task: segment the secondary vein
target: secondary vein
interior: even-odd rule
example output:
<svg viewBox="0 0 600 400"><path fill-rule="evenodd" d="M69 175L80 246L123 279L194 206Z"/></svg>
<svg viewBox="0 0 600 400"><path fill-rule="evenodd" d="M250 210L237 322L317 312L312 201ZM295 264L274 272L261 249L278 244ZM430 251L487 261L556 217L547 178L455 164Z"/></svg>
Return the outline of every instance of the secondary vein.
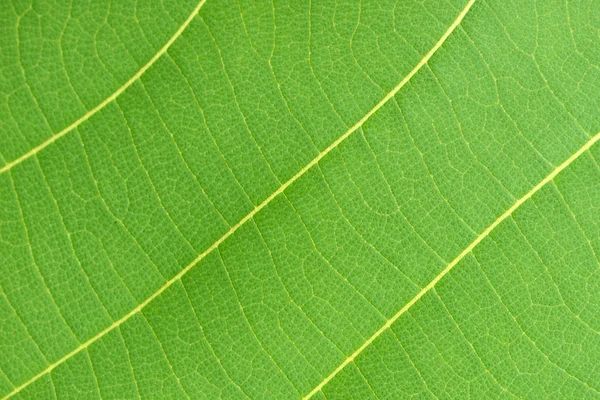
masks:
<svg viewBox="0 0 600 400"><path fill-rule="evenodd" d="M255 215L309 170L353 133L365 124L367 120L396 95L401 88L424 66L458 26L476 0L470 0L454 21L441 37L429 51L409 73L384 97L356 123L293 176L237 223L182 270L166 282L153 294L121 318L56 361L27 381L14 389L3 399L5 400L13 396L34 382L91 345L138 313L167 289L179 280L197 264L215 249ZM130 85L163 54L191 21L206 0L202 0L184 24L156 56L121 88L110 97L75 123L44 143L18 159L0 169L0 174L27 158L33 155L87 119L95 112L114 99ZM337 369L331 377L338 373ZM317 391L313 391L309 397Z"/></svg>
<svg viewBox="0 0 600 400"><path fill-rule="evenodd" d="M600 132L598 132L578 150L554 170L522 197L518 200L489 226L468 246L453 260L426 286L422 289L392 317L368 339L353 353L342 362L339 366L308 394L302 400L307 400L317 393L347 365L350 363L361 353L378 337L385 331L391 327L393 323L409 309L422 297L428 292L469 253L499 225L503 221L510 216L518 208L544 186L551 181L563 170L585 152L591 148L600 138Z"/></svg>
<svg viewBox="0 0 600 400"><path fill-rule="evenodd" d="M114 100L143 75L170 47L181 35L197 14L207 0L200 0L197 5L185 21L158 52L135 74L126 82L108 97L71 124L57 133L54 134L42 143L35 147L16 159L6 164L0 168L0 174L6 172L36 154L68 133L90 118L107 105Z"/></svg>

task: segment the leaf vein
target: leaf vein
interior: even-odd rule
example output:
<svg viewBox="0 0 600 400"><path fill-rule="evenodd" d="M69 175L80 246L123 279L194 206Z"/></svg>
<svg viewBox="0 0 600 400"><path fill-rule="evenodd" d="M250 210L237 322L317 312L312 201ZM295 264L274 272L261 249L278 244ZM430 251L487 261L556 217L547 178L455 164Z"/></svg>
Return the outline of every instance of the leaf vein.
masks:
<svg viewBox="0 0 600 400"><path fill-rule="evenodd" d="M431 58L459 25L476 0L470 0L452 24L430 50L400 82L368 112L342 135L321 152L312 160L234 225L222 236L184 268L145 300L118 320L62 357L6 395L5 400L13 396L56 368L112 331L137 314L162 293L179 280L205 257L218 247L241 227L309 170L316 165L328 154L336 148L352 134L360 128L384 105L396 95ZM206 0L202 0L186 22L163 48L162 53L158 54L135 76L128 83L127 87L123 86L121 92L117 91L108 99L93 110L95 112L114 99L130 85L164 53L172 43L182 32ZM8 170L17 164L34 155L48 145L58 139L58 135L64 136L68 131L62 131L60 133L18 159L0 169L0 174ZM89 112L86 117L76 121L71 129L90 117ZM367 345L374 340L373 336L365 343ZM437 280L432 281L434 285L442 276L438 276ZM420 293L422 297L423 290L429 290L427 285ZM356 351L360 352L366 345L364 345ZM580 149L576 156L585 151ZM416 302L419 298L415 297L412 302ZM595 139L600 139L600 132ZM381 330L385 330L387 325L390 320ZM474 247L473 243L468 249ZM594 143L588 142L589 146ZM340 371L336 370L335 374Z"/></svg>
<svg viewBox="0 0 600 400"><path fill-rule="evenodd" d="M90 118L118 97L145 73L170 47L183 32L198 13L201 7L205 4L206 0L201 0L189 16L175 33L155 55L135 74L112 94L81 117L65 128L57 133L53 135L42 143L35 147L16 159L6 164L0 168L0 174L10 170L15 166L30 158L71 131Z"/></svg>
<svg viewBox="0 0 600 400"><path fill-rule="evenodd" d="M481 242L488 237L490 233L524 203L543 187L550 182L563 170L567 167L580 156L591 148L600 138L600 132L599 132L567 159L522 197L518 200L489 226L468 246L451 262L426 286L412 299L406 304L391 318L381 327L329 375L322 381L308 394L302 400L308 400L318 392L346 366L352 362L360 354L376 339L384 332L388 330L393 324L397 320L421 298L426 294L467 255Z"/></svg>

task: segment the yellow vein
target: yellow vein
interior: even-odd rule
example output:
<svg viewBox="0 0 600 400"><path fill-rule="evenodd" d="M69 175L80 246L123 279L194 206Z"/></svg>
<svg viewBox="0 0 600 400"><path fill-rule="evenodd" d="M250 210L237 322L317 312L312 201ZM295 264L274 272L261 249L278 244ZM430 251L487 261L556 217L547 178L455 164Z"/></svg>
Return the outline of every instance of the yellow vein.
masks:
<svg viewBox="0 0 600 400"><path fill-rule="evenodd" d="M114 329L118 327L140 311L162 293L185 275L191 269L261 210L266 207L269 203L320 161L324 157L359 128L376 112L396 94L428 61L460 23L472 5L476 0L470 0L465 8L436 44L432 48L408 74L379 102L362 118L346 132L321 152L309 163L281 186L248 214L232 227L221 237L177 274L169 280L152 295L129 312L96 335L80 345L72 351L50 365L45 369L9 393L4 399L9 398L54 369L95 342ZM197 8L198 10L204 2L203 0Z"/></svg>
<svg viewBox="0 0 600 400"><path fill-rule="evenodd" d="M570 157L557 167L531 190L518 200L489 226L467 247L438 274L430 283L417 293L418 294L406 304L352 354L342 362L339 366L308 394L302 400L308 400L325 386L330 381L346 366L350 363L361 353L378 337L385 331L391 327L393 323L409 309L422 297L427 293L451 270L503 221L510 216L518 208L544 186L551 181L562 171L581 155L592 147L600 138L600 132L595 135Z"/></svg>
<svg viewBox="0 0 600 400"><path fill-rule="evenodd" d="M183 32L198 13L200 9L207 0L201 0L188 17L169 40L165 44L143 67L124 84L103 101L87 112L73 123L57 133L53 135L45 141L27 152L18 158L8 163L0 168L0 175L29 158L35 155L39 152L77 127L114 100L138 79L166 52L176 39L180 37Z"/></svg>

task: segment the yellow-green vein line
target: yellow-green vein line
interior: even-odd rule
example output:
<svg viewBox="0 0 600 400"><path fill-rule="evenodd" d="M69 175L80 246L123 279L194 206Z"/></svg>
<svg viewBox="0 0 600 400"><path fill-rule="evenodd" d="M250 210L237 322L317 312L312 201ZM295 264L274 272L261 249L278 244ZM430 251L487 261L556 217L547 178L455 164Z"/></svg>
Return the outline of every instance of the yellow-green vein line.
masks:
<svg viewBox="0 0 600 400"><path fill-rule="evenodd" d="M350 363L360 354L376 339L384 332L391 327L393 323L425 295L468 254L500 224L525 202L544 186L551 181L563 170L586 151L600 139L600 131L588 141L571 156L556 168L526 194L518 200L489 226L468 246L454 259L426 286L422 289L392 317L383 325L353 353L348 357L330 374L324 379L308 394L302 400L308 400L325 386L330 381L346 366Z"/></svg>
<svg viewBox="0 0 600 400"><path fill-rule="evenodd" d="M470 0L452 24L438 41L410 72L381 100L355 124L293 176L237 223L233 226L222 236L177 274L170 279L153 294L121 318L56 361L27 381L16 388L7 395L4 400L8 399L28 386L89 346L125 322L140 311L162 293L185 275L191 269L261 210L266 207L269 203L320 161L324 157L364 124L367 120L383 106L423 67L457 27L476 0ZM202 0L196 10L198 10L206 0ZM187 22L191 21L191 16Z"/></svg>
<svg viewBox="0 0 600 400"><path fill-rule="evenodd" d="M135 82L166 52L176 39L180 37L183 32L198 13L200 9L207 0L201 0L184 22L165 44L151 59L126 82L108 97L71 124L57 133L54 134L42 143L35 147L16 159L0 167L0 175L33 156L71 131L90 118L107 105L114 100Z"/></svg>

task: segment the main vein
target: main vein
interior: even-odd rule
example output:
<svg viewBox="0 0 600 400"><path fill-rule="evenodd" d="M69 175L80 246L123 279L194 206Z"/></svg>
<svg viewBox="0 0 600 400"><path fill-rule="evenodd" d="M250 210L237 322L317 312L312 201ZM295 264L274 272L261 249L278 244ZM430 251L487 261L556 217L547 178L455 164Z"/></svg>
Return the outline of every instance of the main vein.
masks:
<svg viewBox="0 0 600 400"><path fill-rule="evenodd" d="M39 152L77 127L82 123L86 121L108 104L114 100L143 75L170 47L176 39L180 37L183 32L198 13L200 9L207 0L200 0L197 5L185 21L165 44L151 59L126 82L108 97L71 124L57 133L54 134L44 142L35 147L16 159L8 163L0 168L0 175L29 158L35 155Z"/></svg>
<svg viewBox="0 0 600 400"><path fill-rule="evenodd" d="M470 0L466 6L460 13L456 19L429 51L409 73L383 98L355 124L293 176L237 223L208 248L177 274L170 279L153 294L121 318L73 350L9 393L4 399L8 399L80 352L86 349L92 344L128 320L139 312L157 297L179 280L191 269L261 210L315 165L324 157L358 129L374 114L394 96L430 59L433 55L443 44L461 22L476 0ZM182 32L206 0L202 0L188 19L171 39L156 56L122 87L110 97L72 125L20 158L0 169L0 174L16 164L33 155L75 127L116 97L137 79L162 54L167 50L170 45ZM355 353L331 375L309 394L307 398L314 394L359 353ZM371 342L366 342L357 352L361 351Z"/></svg>

